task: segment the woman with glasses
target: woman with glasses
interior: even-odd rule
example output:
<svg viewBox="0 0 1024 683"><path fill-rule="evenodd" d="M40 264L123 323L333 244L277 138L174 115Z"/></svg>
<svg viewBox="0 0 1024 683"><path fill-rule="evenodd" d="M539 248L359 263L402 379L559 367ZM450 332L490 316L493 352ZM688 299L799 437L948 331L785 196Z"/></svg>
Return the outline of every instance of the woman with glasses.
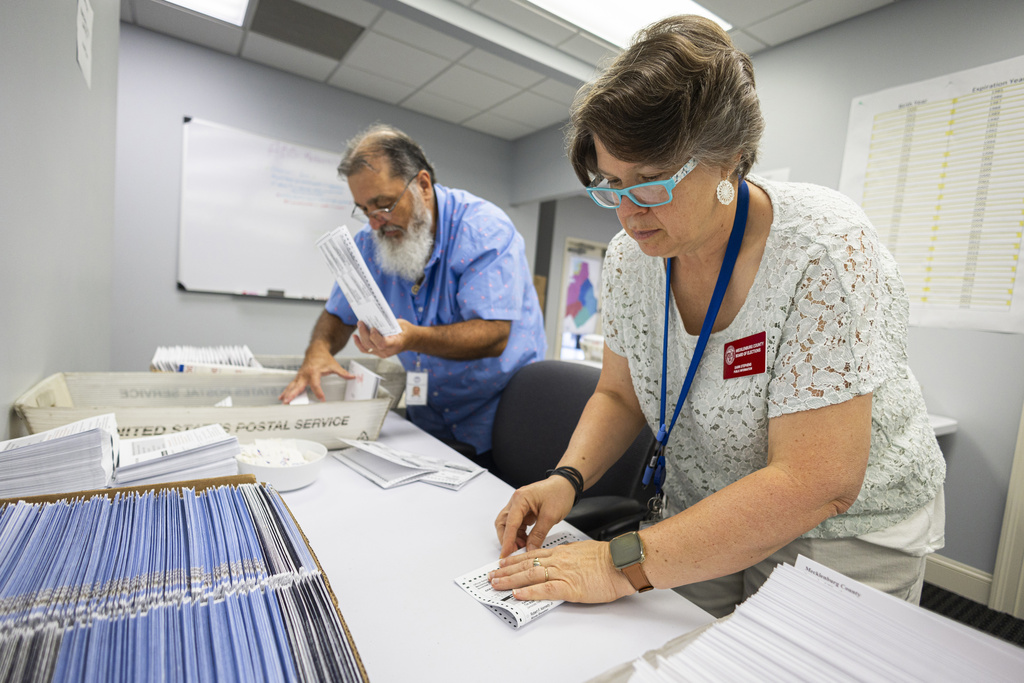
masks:
<svg viewBox="0 0 1024 683"><path fill-rule="evenodd" d="M603 327L606 343L601 377L562 460L549 478L516 491L495 522L504 560L491 577L495 589L514 590L517 598L603 602L652 588L673 588L718 617L756 590L779 562L794 563L799 553L912 603L919 600L926 555L943 546L943 460L927 417L921 391L906 362L908 301L897 267L859 207L837 192L813 185L769 182L751 173L763 128L751 62L714 22L682 15L649 26L603 75L580 90L572 109L567 151L576 173L597 205L615 211L623 229L610 244L603 271ZM545 550L540 546L552 525L565 517L582 490L594 483L621 455L646 423L657 435L657 445L643 478L651 494L651 514L639 530L603 543L588 541Z"/></svg>

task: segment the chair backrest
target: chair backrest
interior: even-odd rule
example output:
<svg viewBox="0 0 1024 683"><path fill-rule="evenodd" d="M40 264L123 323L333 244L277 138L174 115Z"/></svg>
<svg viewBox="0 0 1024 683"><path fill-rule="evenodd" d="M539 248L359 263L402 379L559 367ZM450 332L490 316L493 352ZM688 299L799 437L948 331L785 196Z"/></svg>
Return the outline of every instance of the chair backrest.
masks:
<svg viewBox="0 0 1024 683"><path fill-rule="evenodd" d="M527 365L519 370L503 391L496 414L493 430L492 445L494 461L499 477L516 488L545 478L545 472L555 466L565 451L585 406L595 389L600 373L598 368L585 364L554 360L544 360ZM648 497L640 491L639 480L655 438L646 426L624 455L584 496L613 495L632 497L643 502Z"/></svg>

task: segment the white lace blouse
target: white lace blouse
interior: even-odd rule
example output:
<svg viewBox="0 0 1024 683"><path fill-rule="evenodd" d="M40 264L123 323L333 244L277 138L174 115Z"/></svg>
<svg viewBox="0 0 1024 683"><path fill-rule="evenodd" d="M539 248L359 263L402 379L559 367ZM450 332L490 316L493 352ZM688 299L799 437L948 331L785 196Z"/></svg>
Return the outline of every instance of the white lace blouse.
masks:
<svg viewBox="0 0 1024 683"><path fill-rule="evenodd" d="M738 314L727 328L712 334L666 450L667 475L664 487L669 509L681 510L766 465L769 419L784 414L832 405L873 391L871 449L860 497L847 512L827 520L803 535L812 538L852 537L885 529L906 519L934 499L945 476L945 464L928 420L920 388L907 365L906 348L909 303L896 264L859 207L842 194L814 185L773 182L747 177L771 197L773 220L758 273ZM665 271L662 259L648 256L622 231L611 242L603 268L603 333L610 349L628 360L633 386L646 419L656 433L659 422ZM697 337L686 333L675 305L670 308L666 422L670 421ZM724 379L725 349L730 343L765 331L766 372Z"/></svg>

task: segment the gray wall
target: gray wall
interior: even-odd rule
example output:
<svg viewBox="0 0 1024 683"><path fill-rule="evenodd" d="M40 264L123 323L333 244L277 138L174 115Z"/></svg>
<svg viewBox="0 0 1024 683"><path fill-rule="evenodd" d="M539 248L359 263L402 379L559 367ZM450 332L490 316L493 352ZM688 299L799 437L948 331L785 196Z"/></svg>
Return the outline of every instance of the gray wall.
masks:
<svg viewBox="0 0 1024 683"><path fill-rule="evenodd" d="M301 353L318 305L176 292L175 286L182 116L195 116L308 146L336 149L359 128L377 119L393 122L423 141L445 182L475 191L509 209L533 254L538 199L558 197L550 288L557 290L566 235L605 241L615 230L614 222L576 196L580 191L564 159L558 126L511 144L122 24L119 68L117 8L111 0L93 0L96 16L92 90L86 88L74 59L74 3L64 0L0 3L0 84L5 96L0 112L0 229L3 233L1 283L8 294L2 304L0 387L6 404L52 371L133 370L145 367L156 345L247 343L259 353ZM858 95L1024 54L1024 3L995 0L903 0L754 57L768 125L761 168L790 167L793 179L837 186L851 98ZM923 385L930 410L959 419L959 433L942 439L949 466L946 556L986 572L992 572L1024 389L1024 336L916 327L910 335L911 363ZM114 106L118 67L121 78L117 101L117 201L114 207Z"/></svg>
<svg viewBox="0 0 1024 683"><path fill-rule="evenodd" d="M302 354L322 304L177 291L176 287L183 117L191 116L298 144L341 153L346 139L377 120L397 125L423 144L442 184L463 188L490 199L507 211L526 241L528 258L533 259L538 203L512 204L511 143L130 25L122 23L117 142L117 187L111 369L124 371L146 369L157 345L247 344L257 354ZM310 258L321 258L311 243Z"/></svg>
<svg viewBox="0 0 1024 683"><path fill-rule="evenodd" d="M76 59L76 3L69 0L36 0L0 3L0 233L0 289L3 293L0 311L0 402L8 408L23 392L48 375L65 370L105 370L109 362L111 334L111 248L113 239L115 110L117 79L119 3L114 0L93 0L94 15L91 89L86 83ZM4 419L1 437L19 434L17 426Z"/></svg>
<svg viewBox="0 0 1024 683"><path fill-rule="evenodd" d="M994 62L1024 54L1024 3L1001 0L900 0L875 11L753 56L758 88L767 124L759 169L791 168L790 179L838 187L851 101L856 96ZM911 366L922 385L929 411L959 420L958 432L940 439L948 464L946 546L940 554L988 573L993 571L1019 421L1024 403L1024 335L917 327L910 329L909 348ZM575 181L559 148L522 141L520 148L534 153L520 155L519 175L552 177L550 167L561 163L566 172L550 183L569 193ZM602 239L608 228L603 224L588 232L588 222L600 219L584 201L572 199L557 202L555 235ZM561 267L561 248L556 238L551 268ZM536 135L551 141L550 130ZM561 278L552 272L552 284ZM530 168L531 160L543 168Z"/></svg>

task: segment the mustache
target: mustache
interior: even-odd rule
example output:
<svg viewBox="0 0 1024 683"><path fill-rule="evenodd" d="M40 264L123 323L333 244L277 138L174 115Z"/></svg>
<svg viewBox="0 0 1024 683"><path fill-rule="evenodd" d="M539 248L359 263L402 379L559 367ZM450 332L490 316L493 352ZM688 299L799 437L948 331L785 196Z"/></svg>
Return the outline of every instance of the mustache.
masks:
<svg viewBox="0 0 1024 683"><path fill-rule="evenodd" d="M408 234L408 229L397 225L386 224L380 228L377 231L382 238L389 238L396 233L403 237Z"/></svg>

